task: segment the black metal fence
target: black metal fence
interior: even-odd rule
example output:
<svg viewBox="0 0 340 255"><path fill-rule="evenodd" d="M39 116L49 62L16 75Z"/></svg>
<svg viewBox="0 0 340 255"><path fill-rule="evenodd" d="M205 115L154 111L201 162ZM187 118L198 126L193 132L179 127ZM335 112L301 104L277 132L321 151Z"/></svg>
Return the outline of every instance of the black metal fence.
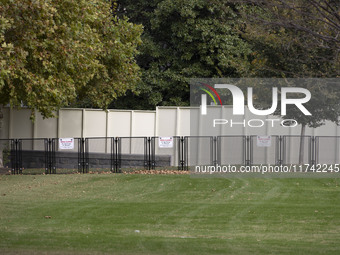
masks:
<svg viewBox="0 0 340 255"><path fill-rule="evenodd" d="M264 164L314 164L318 163L327 164L340 163L340 136L275 136L271 137L271 144L267 147L257 146L257 136L187 136L183 137L177 136L171 138L171 146L165 147L160 147L158 137L115 137L93 138L75 138L73 147L66 150L59 148L58 138L22 139L0 139L0 162L4 169L8 169L13 174L19 174L31 169L38 169L48 174L54 174L66 169L76 172L86 173L98 170L119 173L121 169L138 168L150 169L165 168L175 168L179 170L188 170L190 166L201 165L241 165Z"/></svg>

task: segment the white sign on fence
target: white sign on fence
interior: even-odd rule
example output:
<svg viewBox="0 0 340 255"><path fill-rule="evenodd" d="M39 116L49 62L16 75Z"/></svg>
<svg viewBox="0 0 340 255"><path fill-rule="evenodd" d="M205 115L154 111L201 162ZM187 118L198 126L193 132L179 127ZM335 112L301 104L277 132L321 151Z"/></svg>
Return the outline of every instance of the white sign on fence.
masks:
<svg viewBox="0 0 340 255"><path fill-rule="evenodd" d="M257 136L257 146L260 147L270 147L271 145L271 136Z"/></svg>
<svg viewBox="0 0 340 255"><path fill-rule="evenodd" d="M59 149L74 149L74 138L59 138Z"/></svg>
<svg viewBox="0 0 340 255"><path fill-rule="evenodd" d="M159 148L173 148L173 137L159 137Z"/></svg>

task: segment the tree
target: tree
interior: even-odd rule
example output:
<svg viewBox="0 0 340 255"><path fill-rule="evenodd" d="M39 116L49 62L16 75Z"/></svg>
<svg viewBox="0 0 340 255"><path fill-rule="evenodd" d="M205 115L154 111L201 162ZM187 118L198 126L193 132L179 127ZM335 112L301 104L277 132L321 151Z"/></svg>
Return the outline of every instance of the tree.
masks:
<svg viewBox="0 0 340 255"><path fill-rule="evenodd" d="M178 0L119 0L119 15L127 15L132 22L144 25L143 44L140 49L141 54L137 58L142 70L142 80L138 85L139 95L130 93L127 97L121 98L113 102L112 107L121 108L128 108L133 107L154 109L155 105L189 105L189 79L195 77L234 77L247 76L251 67L249 59L251 52L250 47L239 34L239 17L238 10L235 6L221 1L217 4L211 4L204 0L190 0L186 1ZM224 10L220 9L223 4Z"/></svg>
<svg viewBox="0 0 340 255"><path fill-rule="evenodd" d="M77 1L67 0L38 0L34 1L26 0L21 1L1 0L0 11L0 105L10 104L11 107L19 107L23 105L31 109L36 109L45 117L53 117L53 112L61 107L69 105L78 100L88 100L94 107L106 108L113 99L124 94L127 89L133 89L139 78L139 68L135 62L135 57L137 53L137 46L141 43L140 36L142 32L142 27L131 23L126 19L119 19L113 17L110 9L112 2L103 0L81 0Z"/></svg>
<svg viewBox="0 0 340 255"><path fill-rule="evenodd" d="M244 4L252 7L252 14L248 12L247 18L249 21L256 22L266 25L277 26L281 28L286 28L291 30L303 32L304 37L314 38L310 43L322 48L340 50L340 41L339 37L340 29L340 19L339 10L340 6L338 0L275 0L271 1L251 0L233 0L233 2Z"/></svg>
<svg viewBox="0 0 340 255"><path fill-rule="evenodd" d="M296 1L286 0L264 1L252 0L236 1L244 4L243 15L247 21L244 36L253 47L256 58L253 60L258 62L257 69L254 74L261 77L296 78L324 78L339 77L339 54L340 46L338 36L340 32L339 21L339 6L336 1L328 0L313 0L309 1L301 0ZM313 116L304 116L296 107L288 108L288 114L282 118L296 120L302 125L301 132L299 161L302 163L304 152L304 138L306 126L315 128L323 125L326 120L332 121L339 125L340 108L339 104L340 92L340 85L338 80L325 80L302 80L292 83L287 81L286 86L297 86L306 88L312 93L312 98L306 105L311 112ZM272 85L256 90L260 92L257 96L266 108L270 102L263 97L263 91L268 91Z"/></svg>
<svg viewBox="0 0 340 255"><path fill-rule="evenodd" d="M339 53L340 49L340 42L338 36L340 34L339 17L339 6L334 0L314 0L310 1L300 0L296 1L288 0L260 1L258 0L234 0L243 6L242 13L245 20L245 31L244 35L247 40L253 47L258 69L254 71L254 76L261 77L337 77L340 75L339 71L340 57Z"/></svg>

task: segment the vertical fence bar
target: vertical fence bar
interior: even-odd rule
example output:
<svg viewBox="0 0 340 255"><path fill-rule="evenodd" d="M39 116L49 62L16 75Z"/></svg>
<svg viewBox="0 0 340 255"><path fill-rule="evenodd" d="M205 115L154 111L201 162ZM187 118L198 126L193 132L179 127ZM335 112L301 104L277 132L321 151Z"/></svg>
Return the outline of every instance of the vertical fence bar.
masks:
<svg viewBox="0 0 340 255"><path fill-rule="evenodd" d="M179 137L178 140L179 138L178 149L178 170L184 170L184 160L183 155L184 157L183 150L183 144L184 140L183 137Z"/></svg>
<svg viewBox="0 0 340 255"><path fill-rule="evenodd" d="M83 138L77 138L78 142L78 171L83 173L87 173L85 172L88 171L88 159L86 160L87 155L84 154L86 154L85 151L86 150L85 146L85 139Z"/></svg>
<svg viewBox="0 0 340 255"><path fill-rule="evenodd" d="M253 141L252 137L249 137L249 160L250 164L248 165L252 165L253 163Z"/></svg>
<svg viewBox="0 0 340 255"><path fill-rule="evenodd" d="M85 173L88 173L89 171L89 150L90 152L89 143L89 139L87 138L84 139L85 147L85 152L84 154L85 160L84 164L85 162Z"/></svg>
<svg viewBox="0 0 340 255"><path fill-rule="evenodd" d="M114 170L114 157L115 153L114 146L114 139L112 136L110 139L110 170L113 174Z"/></svg>
<svg viewBox="0 0 340 255"><path fill-rule="evenodd" d="M11 146L10 144L11 150L10 149L11 165L11 173L14 174L15 174L16 160L15 156L16 154L15 144L15 140L11 140Z"/></svg>
<svg viewBox="0 0 340 255"><path fill-rule="evenodd" d="M20 138L18 141L18 156L19 160L18 165L19 174L22 174L23 168L22 152L22 141Z"/></svg>
<svg viewBox="0 0 340 255"><path fill-rule="evenodd" d="M146 137L144 139L144 159L145 157L144 165L145 169L149 170L154 169L155 169L155 140L154 138Z"/></svg>
<svg viewBox="0 0 340 255"><path fill-rule="evenodd" d="M312 155L312 146L313 144L311 140L313 139L310 139L312 138L308 139L308 162L311 166L312 164L312 160L313 162ZM301 146L304 146L304 142L303 145Z"/></svg>
<svg viewBox="0 0 340 255"><path fill-rule="evenodd" d="M217 137L213 137L213 157L212 155L213 159L213 165L216 167L218 163L217 160Z"/></svg>
<svg viewBox="0 0 340 255"><path fill-rule="evenodd" d="M47 161L46 163L48 169L51 174L55 173L53 171L52 164L53 166L52 160L53 162L52 155L52 139L44 139L46 144L47 144L47 148L44 149L48 151L44 152L47 154Z"/></svg>
<svg viewBox="0 0 340 255"><path fill-rule="evenodd" d="M319 138L317 135L315 145L315 164L318 164L319 162Z"/></svg>
<svg viewBox="0 0 340 255"><path fill-rule="evenodd" d="M222 149L221 142L221 138L219 135L217 138L217 143L216 147L217 145L216 152L216 158L217 164L222 165L221 160Z"/></svg>
<svg viewBox="0 0 340 255"><path fill-rule="evenodd" d="M280 164L279 163L279 155L280 151L279 146L280 141L279 143L279 137L276 137L275 142L275 158L274 160L276 165Z"/></svg>
<svg viewBox="0 0 340 255"><path fill-rule="evenodd" d="M44 139L44 152L45 174L48 174L50 169L50 161L49 159L50 157L49 153L50 149L49 151L50 143L50 139Z"/></svg>
<svg viewBox="0 0 340 255"><path fill-rule="evenodd" d="M56 161L56 150L57 146L56 139L51 139L51 158L52 158L51 162L52 166L51 166L53 170L53 172L55 175L57 170Z"/></svg>
<svg viewBox="0 0 340 255"><path fill-rule="evenodd" d="M114 154L113 159L114 157L114 172L116 173L120 172L119 154L119 138L115 137L117 138L112 138L113 144L114 149L113 147Z"/></svg>
<svg viewBox="0 0 340 255"><path fill-rule="evenodd" d="M315 137L311 137L310 141L311 145L311 164L314 165L315 165Z"/></svg>
<svg viewBox="0 0 340 255"><path fill-rule="evenodd" d="M48 174L56 174L56 164L55 145L55 139L46 139L48 138L44 139L45 149L45 173Z"/></svg>
<svg viewBox="0 0 340 255"><path fill-rule="evenodd" d="M117 144L116 142L117 148L117 172L121 172L122 162L122 154L121 143L121 139L119 138L117 138Z"/></svg>
<svg viewBox="0 0 340 255"><path fill-rule="evenodd" d="M278 139L278 148L277 153L278 151L278 157L277 159L278 165L282 165L283 163L283 147L282 149L283 144L283 140L282 136L279 136Z"/></svg>
<svg viewBox="0 0 340 255"><path fill-rule="evenodd" d="M245 151L246 149L245 158L245 165L251 165L251 161L250 148L251 146L250 142L251 140L249 136L245 136Z"/></svg>
<svg viewBox="0 0 340 255"><path fill-rule="evenodd" d="M19 160L20 162L19 155L19 151L18 153L19 148L18 143L18 139L15 139L14 146L14 155L15 155L14 157L15 161L14 174L18 174L19 172Z"/></svg>
<svg viewBox="0 0 340 255"><path fill-rule="evenodd" d="M247 155L246 148L246 143L247 145L246 140L246 136L243 136L243 140L242 138L243 142L243 165L246 165L246 160L247 156L246 153Z"/></svg>
<svg viewBox="0 0 340 255"><path fill-rule="evenodd" d="M74 139L78 141L78 172L81 172L81 145L80 138L78 138Z"/></svg>
<svg viewBox="0 0 340 255"><path fill-rule="evenodd" d="M184 138L184 151L185 165L185 169L188 170L189 170L189 148L188 143L189 145L188 138L186 135Z"/></svg>
<svg viewBox="0 0 340 255"><path fill-rule="evenodd" d="M282 139L282 151L283 149L282 154L282 164L285 165L287 161L286 156L286 136L283 136Z"/></svg>
<svg viewBox="0 0 340 255"><path fill-rule="evenodd" d="M210 139L210 164L211 166L214 165L214 141L213 137L210 137L209 141Z"/></svg>

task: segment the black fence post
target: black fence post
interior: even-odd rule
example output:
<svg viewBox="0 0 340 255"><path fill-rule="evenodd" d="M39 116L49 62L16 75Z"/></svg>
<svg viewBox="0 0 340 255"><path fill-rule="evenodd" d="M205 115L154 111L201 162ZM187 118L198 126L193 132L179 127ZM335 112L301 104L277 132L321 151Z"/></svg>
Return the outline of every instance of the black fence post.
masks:
<svg viewBox="0 0 340 255"><path fill-rule="evenodd" d="M150 141L151 143L151 169L155 170L157 165L156 162L156 146L158 146L158 143L156 142L158 137L153 137L153 139L152 137Z"/></svg>
<svg viewBox="0 0 340 255"><path fill-rule="evenodd" d="M245 141L245 165L249 165L249 167L252 163L252 154L251 156L252 148L252 140L249 136L245 136L244 143Z"/></svg>
<svg viewBox="0 0 340 255"><path fill-rule="evenodd" d="M14 174L22 174L22 144L21 139L12 139L11 142L11 173Z"/></svg>
<svg viewBox="0 0 340 255"><path fill-rule="evenodd" d="M120 173L122 172L121 168L122 170L122 147L121 143L122 143L120 138L118 138L118 162L117 160L118 164L118 172Z"/></svg>
<svg viewBox="0 0 340 255"><path fill-rule="evenodd" d="M22 174L23 168L22 152L22 140L20 139L18 139L17 149L18 155L18 166L19 174Z"/></svg>
<svg viewBox="0 0 340 255"><path fill-rule="evenodd" d="M10 147L11 147L10 151L11 165L11 173L14 174L15 174L16 164L16 149L15 142L16 142L13 138L10 143L11 143Z"/></svg>
<svg viewBox="0 0 340 255"><path fill-rule="evenodd" d="M242 138L243 142L243 165L246 165L247 163L247 148L246 150L247 145L246 136L243 136L243 140Z"/></svg>
<svg viewBox="0 0 340 255"><path fill-rule="evenodd" d="M184 137L184 166L185 170L189 170L189 157L188 153L189 155L188 146L188 137Z"/></svg>
<svg viewBox="0 0 340 255"><path fill-rule="evenodd" d="M45 158L44 156L45 160L45 174L47 174L51 173L50 164L50 143L51 143L50 139L44 139L44 152Z"/></svg>
<svg viewBox="0 0 340 255"><path fill-rule="evenodd" d="M51 140L51 166L54 174L56 174L57 169L56 162L56 150L58 143L56 141L58 140L53 138Z"/></svg>
<svg viewBox="0 0 340 255"><path fill-rule="evenodd" d="M84 151L86 151L86 143L84 138L78 138L78 171L84 173L88 172L88 154Z"/></svg>
<svg viewBox="0 0 340 255"><path fill-rule="evenodd" d="M56 174L56 157L55 152L56 154L55 147L55 139L51 138L46 138L44 139L45 149L45 174Z"/></svg>
<svg viewBox="0 0 340 255"><path fill-rule="evenodd" d="M112 137L110 139L110 170L113 174L115 171L114 167L115 165L115 139L116 138Z"/></svg>
<svg viewBox="0 0 340 255"><path fill-rule="evenodd" d="M311 164L314 165L316 164L316 137L312 136L314 137L311 137L311 147L310 145L311 149Z"/></svg>
<svg viewBox="0 0 340 255"><path fill-rule="evenodd" d="M84 139L83 137L84 140L83 140L85 144L84 148L85 148L84 154L85 160L85 173L88 173L89 171L89 150L90 152L89 143L89 139L87 138Z"/></svg>
<svg viewBox="0 0 340 255"><path fill-rule="evenodd" d="M216 142L216 158L217 164L221 165L222 163L221 157L222 153L221 142L221 137L219 136L215 139L217 139Z"/></svg>
<svg viewBox="0 0 340 255"><path fill-rule="evenodd" d="M146 160L145 163L145 168L148 170L155 169L155 140L154 138L146 137L144 140L144 145L146 146L146 150L144 150Z"/></svg>
<svg viewBox="0 0 340 255"><path fill-rule="evenodd" d="M184 170L185 165L184 150L184 137L179 137L178 140L179 138L178 149L178 163L179 161L178 168L180 170Z"/></svg>
<svg viewBox="0 0 340 255"><path fill-rule="evenodd" d="M319 136L315 137L315 164L318 164L319 162L319 137L317 137Z"/></svg>
<svg viewBox="0 0 340 255"><path fill-rule="evenodd" d="M122 162L121 151L121 141L119 137L115 137L117 138L112 138L113 146L114 147L113 150L114 154L113 158L114 162L113 171L115 173L120 173L121 171Z"/></svg>
<svg viewBox="0 0 340 255"><path fill-rule="evenodd" d="M287 138L288 137L284 136L282 138L282 163L283 165L287 163L286 160L287 162L286 153L286 145L287 147L286 142Z"/></svg>
<svg viewBox="0 0 340 255"><path fill-rule="evenodd" d="M78 141L78 172L81 172L82 170L82 151L81 146L82 148L81 139L79 138L74 139Z"/></svg>
<svg viewBox="0 0 340 255"><path fill-rule="evenodd" d="M282 136L278 136L276 144L277 148L276 153L276 157L277 157L276 161L278 165L282 165L283 163L283 140Z"/></svg>
<svg viewBox="0 0 340 255"><path fill-rule="evenodd" d="M212 157L213 161L213 165L216 167L218 163L217 158L217 138L215 135L213 138L213 153Z"/></svg>

